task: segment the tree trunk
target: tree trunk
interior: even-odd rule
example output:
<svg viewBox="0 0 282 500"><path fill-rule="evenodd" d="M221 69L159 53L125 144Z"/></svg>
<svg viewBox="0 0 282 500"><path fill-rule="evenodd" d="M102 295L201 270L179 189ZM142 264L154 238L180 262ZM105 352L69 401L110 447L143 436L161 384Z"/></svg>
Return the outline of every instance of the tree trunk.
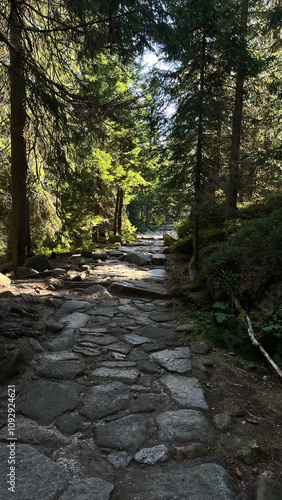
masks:
<svg viewBox="0 0 282 500"><path fill-rule="evenodd" d="M204 27L203 33L201 61L200 78L199 102L198 136L196 158L195 172L194 195L194 201L192 209L193 225L193 255L190 263L189 270L190 277L193 281L197 274L197 264L199 252L199 226L200 218L199 213L201 198L201 178L203 166L203 116L204 94L205 73L206 55L206 31Z"/></svg>
<svg viewBox="0 0 282 500"><path fill-rule="evenodd" d="M118 215L118 234L122 234L122 217L123 201L124 195L123 190L124 189L120 188L119 200Z"/></svg>
<svg viewBox="0 0 282 500"><path fill-rule="evenodd" d="M227 218L234 216L237 210L237 201L239 186L239 158L241 134L242 117L243 107L243 98L245 74L245 62L242 60L238 66L236 80L235 100L232 125L231 144L231 149L229 167L229 175L226 194L226 204ZM246 43L244 35L246 31L248 18L248 0L243 0L241 15L241 27L242 29L241 38L242 47L244 47Z"/></svg>
<svg viewBox="0 0 282 500"><path fill-rule="evenodd" d="M115 236L117 235L118 227L118 221L119 203L120 189L118 186L117 191L116 198L116 202L114 218L113 231Z"/></svg>
<svg viewBox="0 0 282 500"><path fill-rule="evenodd" d="M30 235L28 219L27 178L27 163L25 134L26 116L25 102L26 102L25 82L24 75L22 32L20 27L21 23L21 15L22 5L15 1L11 2L11 14L10 37L11 46L10 51L10 86L11 94L10 101L11 113L10 122L11 144L11 179L12 213L11 221L12 229L12 256L14 271L17 272L18 267L24 264L28 252L28 246L30 246Z"/></svg>

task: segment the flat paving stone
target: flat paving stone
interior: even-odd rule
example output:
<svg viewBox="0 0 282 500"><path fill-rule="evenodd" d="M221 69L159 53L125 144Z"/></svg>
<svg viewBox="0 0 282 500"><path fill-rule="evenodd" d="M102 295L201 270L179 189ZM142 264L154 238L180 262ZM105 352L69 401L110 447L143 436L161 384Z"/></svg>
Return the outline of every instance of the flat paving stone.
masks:
<svg viewBox="0 0 282 500"><path fill-rule="evenodd" d="M10 473L10 465L8 464L9 450L6 443L5 445L0 445L0 498L7 500L29 500L33 499L40 500L50 500L56 497L59 492L66 487L70 479L70 473L64 466L60 465L44 455L40 453L34 448L25 444L16 445L16 472L15 489L9 491L8 488L11 487L7 482L8 477L7 474Z"/></svg>
<svg viewBox="0 0 282 500"><path fill-rule="evenodd" d="M18 443L22 443L34 446L39 446L49 448L53 448L65 446L68 442L68 438L59 432L55 427L51 426L40 426L35 422L29 419L22 416L17 416L16 427L16 435ZM7 441L7 428L5 425L0 431L0 441Z"/></svg>
<svg viewBox="0 0 282 500"><path fill-rule="evenodd" d="M160 322L160 323L173 321L174 319L174 318L170 313L162 312L150 312L148 316L148 318L155 322Z"/></svg>
<svg viewBox="0 0 282 500"><path fill-rule="evenodd" d="M139 415L129 415L114 421L98 425L94 430L94 440L96 445L102 447L124 450L131 452L134 452L138 450L145 440L146 436L146 420L145 416Z"/></svg>
<svg viewBox="0 0 282 500"><path fill-rule="evenodd" d="M134 384L136 381L140 373L138 370L133 368L129 369L118 369L105 367L101 367L91 372L90 376L93 378L105 380L116 380L130 384Z"/></svg>
<svg viewBox="0 0 282 500"><path fill-rule="evenodd" d="M113 484L100 478L88 478L74 483L70 486L58 500L109 500L110 495L114 488Z"/></svg>
<svg viewBox="0 0 282 500"><path fill-rule="evenodd" d="M83 405L80 411L82 415L93 421L99 419L126 409L132 401L131 393L125 385L119 382L114 382L110 384L94 386L87 391L83 397L82 401Z"/></svg>
<svg viewBox="0 0 282 500"><path fill-rule="evenodd" d="M156 419L159 430L159 439L163 441L183 443L195 442L212 443L215 437L215 432L213 427L202 413L196 410L174 410L160 414Z"/></svg>
<svg viewBox="0 0 282 500"><path fill-rule="evenodd" d="M74 328L72 329L80 328L84 327L87 323L89 319L89 317L87 314L76 312L73 313L68 315L60 319L61 324L62 323L66 323L67 324L69 328Z"/></svg>
<svg viewBox="0 0 282 500"><path fill-rule="evenodd" d="M145 337L140 336L135 334L127 334L122 336L122 338L128 343L134 346L137 346L151 341L151 340Z"/></svg>
<svg viewBox="0 0 282 500"><path fill-rule="evenodd" d="M159 395L153 394L148 394L140 393L134 401L130 409L131 412L133 413L150 412L154 411L159 408L161 400Z"/></svg>
<svg viewBox="0 0 282 500"><path fill-rule="evenodd" d="M226 470L217 464L205 464L190 468L185 468L169 471L150 469L138 469L131 471L126 476L117 486L116 491L115 500L216 500L238 500L232 488L232 481Z"/></svg>
<svg viewBox="0 0 282 500"><path fill-rule="evenodd" d="M161 342L172 343L176 341L176 337L172 330L167 329L165 328L161 328L153 326L151 327L149 326L144 329L144 335L152 340L158 341Z"/></svg>
<svg viewBox="0 0 282 500"><path fill-rule="evenodd" d="M83 374L85 370L85 366L79 362L73 361L55 361L53 362L44 362L35 367L35 371L36 375L47 378L51 378L65 380L72 380L79 376Z"/></svg>
<svg viewBox="0 0 282 500"><path fill-rule="evenodd" d="M112 343L116 340L115 337L112 336L108 334L100 335L95 335L88 334L80 337L79 341L87 341L91 342L96 345L107 346L107 345Z"/></svg>
<svg viewBox="0 0 282 500"><path fill-rule="evenodd" d="M183 408L200 408L205 410L209 409L208 405L205 399L203 390L198 379L194 377L188 377L177 375L164 375L160 380L161 382L169 391L174 400Z"/></svg>
<svg viewBox="0 0 282 500"><path fill-rule="evenodd" d="M74 337L75 337L74 333L74 329L67 329L67 330L63 332L60 336L56 338L52 341L48 343L48 350L51 352L57 352L66 350L72 348L74 345Z"/></svg>
<svg viewBox="0 0 282 500"><path fill-rule="evenodd" d="M117 342L109 345L107 345L107 350L108 348L111 352L112 351L124 354L128 354L131 348L131 347L127 346L129 345L121 342Z"/></svg>
<svg viewBox="0 0 282 500"><path fill-rule="evenodd" d="M111 307L97 307L97 308L92 310L90 313L91 316L104 316L110 318L112 318L115 314L115 310Z"/></svg>
<svg viewBox="0 0 282 500"><path fill-rule="evenodd" d="M112 289L122 293L132 294L150 297L155 298L161 298L168 297L171 295L162 286L149 284L150 283L138 283L138 284L134 281L120 281L112 284Z"/></svg>
<svg viewBox="0 0 282 500"><path fill-rule="evenodd" d="M83 301L67 300L69 301L65 301L61 308L61 311L64 312L72 312L82 310L89 309L92 307L93 307L91 303L87 301Z"/></svg>
<svg viewBox="0 0 282 500"><path fill-rule="evenodd" d="M191 369L190 350L188 347L178 347L174 349L167 349L160 352L156 352L151 354L151 359L156 362L164 368L169 371L179 373L185 373Z"/></svg>
<svg viewBox="0 0 282 500"><path fill-rule="evenodd" d="M23 394L17 402L18 409L26 416L36 420L39 424L46 425L50 424L57 416L67 411L75 410L82 388L79 385L73 382L30 381L27 381L21 391Z"/></svg>

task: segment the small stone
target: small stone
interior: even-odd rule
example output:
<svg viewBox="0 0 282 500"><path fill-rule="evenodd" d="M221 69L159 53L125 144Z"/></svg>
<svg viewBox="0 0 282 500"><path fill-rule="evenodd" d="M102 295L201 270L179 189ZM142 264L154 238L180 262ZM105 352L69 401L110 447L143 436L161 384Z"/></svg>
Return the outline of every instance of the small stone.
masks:
<svg viewBox="0 0 282 500"><path fill-rule="evenodd" d="M227 430L231 429L234 425L236 421L235 416L230 413L222 413L214 416L214 421L217 428L221 430Z"/></svg>
<svg viewBox="0 0 282 500"><path fill-rule="evenodd" d="M149 394L141 393L141 394L135 396L134 402L131 407L131 411L134 413L150 412L154 411L159 408L160 404L160 396L153 394Z"/></svg>
<svg viewBox="0 0 282 500"><path fill-rule="evenodd" d="M167 257L165 254L153 254L151 258L151 261L153 265L164 265L166 263Z"/></svg>
<svg viewBox="0 0 282 500"><path fill-rule="evenodd" d="M184 443L196 441L197 442L212 443L215 438L215 432L211 425L201 412L194 410L176 410L174 411L169 411L158 415L157 420L159 431L159 439L166 441L170 441Z"/></svg>
<svg viewBox="0 0 282 500"><path fill-rule="evenodd" d="M184 323L186 324L182 324L178 325L176 329L174 330L177 332L190 332L194 331L197 327L197 325L193 323Z"/></svg>
<svg viewBox="0 0 282 500"><path fill-rule="evenodd" d="M195 458L204 456L208 454L208 450L207 446L202 443L192 443L190 444L185 446L179 447L174 447L171 449L171 453L173 457L177 462L181 462L185 459L195 459Z"/></svg>
<svg viewBox="0 0 282 500"><path fill-rule="evenodd" d="M190 377L170 375L164 375L161 379L161 383L169 390L173 398L181 407L186 408L200 408L205 410L209 409L208 405L205 399L203 390L198 379L194 377Z"/></svg>
<svg viewBox="0 0 282 500"><path fill-rule="evenodd" d="M163 312L151 312L150 314L149 312L148 318L155 322L163 323L172 321L174 320L173 316L169 313Z"/></svg>
<svg viewBox="0 0 282 500"><path fill-rule="evenodd" d="M206 354L208 350L208 346L205 342L201 341L193 341L195 342L191 342L190 345L191 351L195 354Z"/></svg>
<svg viewBox="0 0 282 500"><path fill-rule="evenodd" d="M152 374L157 374L163 372L157 364L145 359L144 359L139 362L139 369L145 373Z"/></svg>
<svg viewBox="0 0 282 500"><path fill-rule="evenodd" d="M36 339L30 338L29 339L29 343L31 346L34 352L43 352L44 350L44 349L41 345Z"/></svg>
<svg viewBox="0 0 282 500"><path fill-rule="evenodd" d="M128 454L128 453L124 451L122 452L114 452L106 456L109 463L115 467L117 469L124 469L128 466L132 459L131 458Z"/></svg>
<svg viewBox="0 0 282 500"><path fill-rule="evenodd" d="M91 303L90 303L86 301L79 301L71 300L69 301L65 301L61 308L62 312L73 312L77 310L82 310L89 309L92 307Z"/></svg>
<svg viewBox="0 0 282 500"><path fill-rule="evenodd" d="M53 297L47 297L45 300L45 304L50 307L52 307L59 310L63 303L63 301L64 300Z"/></svg>
<svg viewBox="0 0 282 500"><path fill-rule="evenodd" d="M51 352L57 352L64 351L73 347L74 345L74 340L75 336L74 333L74 329L66 329L60 336L56 338L52 341L48 343L48 350Z"/></svg>
<svg viewBox="0 0 282 500"><path fill-rule="evenodd" d="M46 320L45 324L48 331L52 333L56 333L62 330L63 327L61 323L54 321L49 321L51 320L47 321Z"/></svg>
<svg viewBox="0 0 282 500"><path fill-rule="evenodd" d="M135 454L134 458L136 462L143 464L151 465L155 465L157 463L162 462L160 463L167 461L169 457L169 452L168 448L164 445L161 444L151 448L145 448L141 449L138 453Z"/></svg>
<svg viewBox="0 0 282 500"><path fill-rule="evenodd" d="M58 429L64 434L73 434L77 432L81 429L82 423L79 417L75 415L73 415L66 414L59 416L55 421L55 423Z"/></svg>

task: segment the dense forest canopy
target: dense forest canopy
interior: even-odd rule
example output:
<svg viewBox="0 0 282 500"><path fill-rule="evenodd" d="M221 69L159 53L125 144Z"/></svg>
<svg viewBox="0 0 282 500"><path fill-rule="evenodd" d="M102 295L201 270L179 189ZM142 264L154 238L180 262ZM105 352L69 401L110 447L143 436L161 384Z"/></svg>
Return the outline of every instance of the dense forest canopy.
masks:
<svg viewBox="0 0 282 500"><path fill-rule="evenodd" d="M210 217L232 220L237 217L238 206L278 193L281 188L281 154L282 122L280 101L282 93L281 73L282 69L281 8L280 0L149 0L102 1L96 0L3 0L0 9L1 133L0 137L1 249L3 259L12 259L15 272L31 251L66 250L89 245L110 235L123 233L128 237L133 231L157 226L165 222L188 221L183 236L192 236L192 270L197 268L202 227ZM157 51L164 64L143 72L141 61L145 50ZM167 112L168 105L174 110L173 114Z"/></svg>

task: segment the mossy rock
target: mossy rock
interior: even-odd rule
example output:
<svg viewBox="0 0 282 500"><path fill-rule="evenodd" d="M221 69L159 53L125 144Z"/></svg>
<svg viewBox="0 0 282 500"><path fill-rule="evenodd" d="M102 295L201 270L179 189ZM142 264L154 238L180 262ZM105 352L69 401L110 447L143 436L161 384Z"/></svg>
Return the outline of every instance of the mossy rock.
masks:
<svg viewBox="0 0 282 500"><path fill-rule="evenodd" d="M108 242L112 244L116 243L120 243L121 245L125 245L126 243L126 239L121 235L114 235L116 236L111 236L108 238Z"/></svg>
<svg viewBox="0 0 282 500"><path fill-rule="evenodd" d="M177 253L188 255L192 255L193 251L193 237L194 236L190 235L186 237L178 240L171 245L171 251Z"/></svg>
<svg viewBox="0 0 282 500"><path fill-rule="evenodd" d="M242 462L247 465L254 465L261 461L265 459L267 455L265 451L261 447L255 439L240 436L230 435L224 435L220 438L223 446L231 455L236 457Z"/></svg>

